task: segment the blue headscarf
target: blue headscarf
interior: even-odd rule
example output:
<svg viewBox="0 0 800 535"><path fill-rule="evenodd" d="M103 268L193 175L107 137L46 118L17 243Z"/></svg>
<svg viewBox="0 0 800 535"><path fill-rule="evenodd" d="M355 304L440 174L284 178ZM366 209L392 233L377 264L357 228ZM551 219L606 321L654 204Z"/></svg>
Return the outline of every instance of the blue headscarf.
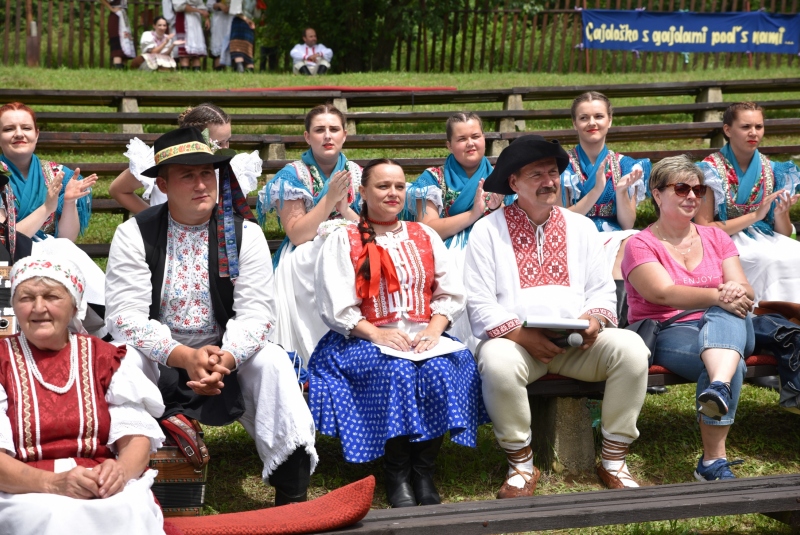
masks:
<svg viewBox="0 0 800 535"><path fill-rule="evenodd" d="M6 164L11 172L10 184L16 197L17 212L16 221L18 222L24 219L45 203L47 192L47 187L40 159L34 154L32 156L27 177L23 177L19 169L3 155L0 159ZM88 226L91 213L91 194L76 200L80 226L80 234L83 234ZM63 166L61 168L64 174L61 190L59 194L55 220L54 235L58 237L58 224L63 210L64 196L68 182L75 176L73 171ZM44 231L40 230L34 235L42 239L46 237ZM82 180L83 176L78 176L76 180Z"/></svg>

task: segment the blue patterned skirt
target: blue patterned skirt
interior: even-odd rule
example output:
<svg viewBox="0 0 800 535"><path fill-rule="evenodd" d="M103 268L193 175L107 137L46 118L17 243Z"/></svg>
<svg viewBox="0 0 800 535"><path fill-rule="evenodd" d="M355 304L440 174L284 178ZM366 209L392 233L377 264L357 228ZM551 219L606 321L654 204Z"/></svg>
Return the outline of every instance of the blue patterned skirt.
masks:
<svg viewBox="0 0 800 535"><path fill-rule="evenodd" d="M347 338L330 330L319 342L309 361L309 404L318 432L341 440L346 461L356 463L368 462L383 456L385 440L398 436L408 436L412 442L426 441L443 435L449 430L452 442L471 447L476 447L477 426L490 421L481 396L481 380L472 354L465 350L418 362L385 355L371 342L355 337Z"/></svg>

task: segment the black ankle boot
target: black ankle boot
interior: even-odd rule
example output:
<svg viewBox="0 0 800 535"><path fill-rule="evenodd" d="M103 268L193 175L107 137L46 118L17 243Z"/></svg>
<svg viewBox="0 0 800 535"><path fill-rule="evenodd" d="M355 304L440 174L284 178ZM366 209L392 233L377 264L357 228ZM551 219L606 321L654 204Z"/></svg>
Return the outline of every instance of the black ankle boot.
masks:
<svg viewBox="0 0 800 535"><path fill-rule="evenodd" d="M114 63L113 65L114 69L119 70L124 70L125 68L124 64L120 63Z"/></svg>
<svg viewBox="0 0 800 535"><path fill-rule="evenodd" d="M433 476L435 469L435 463L443 441L443 436L427 441L411 444L411 458L413 489L417 502L421 505L433 505L441 503L441 499L433 481Z"/></svg>
<svg viewBox="0 0 800 535"><path fill-rule="evenodd" d="M307 489L310 482L310 469L311 457L303 447L299 447L280 465L273 472L269 478L269 483L275 487L275 505L279 506L294 503L307 501Z"/></svg>
<svg viewBox="0 0 800 535"><path fill-rule="evenodd" d="M317 69L317 75L323 75L327 73L328 69L328 67L324 65L319 65Z"/></svg>
<svg viewBox="0 0 800 535"><path fill-rule="evenodd" d="M306 75L310 76L312 74L311 73L309 69L305 64L304 66L300 68L298 72L302 75Z"/></svg>
<svg viewBox="0 0 800 535"><path fill-rule="evenodd" d="M418 505L411 484L411 446L406 435L389 439L385 445L384 463L387 499L393 508L412 507Z"/></svg>
<svg viewBox="0 0 800 535"><path fill-rule="evenodd" d="M192 66L192 71L196 72L200 72L201 71L201 67L199 66L194 66L193 68Z"/></svg>

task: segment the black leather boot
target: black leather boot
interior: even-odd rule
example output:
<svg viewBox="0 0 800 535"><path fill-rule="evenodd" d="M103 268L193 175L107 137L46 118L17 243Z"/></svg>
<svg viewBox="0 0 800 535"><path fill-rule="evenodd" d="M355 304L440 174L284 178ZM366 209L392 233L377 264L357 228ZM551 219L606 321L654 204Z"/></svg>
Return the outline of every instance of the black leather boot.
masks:
<svg viewBox="0 0 800 535"><path fill-rule="evenodd" d="M328 67L324 65L319 65L317 69L317 75L323 75L327 73L328 69Z"/></svg>
<svg viewBox="0 0 800 535"><path fill-rule="evenodd" d="M305 65L301 67L298 72L302 75L306 75L310 76L311 74L309 68Z"/></svg>
<svg viewBox="0 0 800 535"><path fill-rule="evenodd" d="M393 508L412 507L418 505L411 484L411 446L406 435L389 439L385 445L384 461L386 492L388 501Z"/></svg>
<svg viewBox="0 0 800 535"><path fill-rule="evenodd" d="M411 443L411 460L413 489L417 502L421 505L433 505L441 503L441 499L433 481L433 476L435 469L435 463L443 441L443 436L431 440L417 443Z"/></svg>
<svg viewBox="0 0 800 535"><path fill-rule="evenodd" d="M282 464L277 467L269 477L269 483L275 487L275 505L279 506L294 503L307 501L307 489L310 482L310 469L311 457L303 447L298 447Z"/></svg>

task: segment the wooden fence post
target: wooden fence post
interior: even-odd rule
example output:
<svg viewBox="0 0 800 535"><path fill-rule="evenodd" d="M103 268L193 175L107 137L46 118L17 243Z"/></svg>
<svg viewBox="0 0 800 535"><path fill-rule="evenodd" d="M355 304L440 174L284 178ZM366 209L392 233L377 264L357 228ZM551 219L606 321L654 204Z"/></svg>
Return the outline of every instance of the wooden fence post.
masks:
<svg viewBox="0 0 800 535"><path fill-rule="evenodd" d="M131 98L123 97L120 102L118 109L119 113L139 113L138 102L136 98ZM129 134L143 134L143 128L141 124L121 124L121 132Z"/></svg>
<svg viewBox="0 0 800 535"><path fill-rule="evenodd" d="M696 103L719 102L724 102L721 87L709 87L702 90L696 98ZM695 122L717 122L722 120L723 112L718 110L706 110L697 112L694 118ZM725 142L722 132L718 132L708 140L710 147L722 147Z"/></svg>

